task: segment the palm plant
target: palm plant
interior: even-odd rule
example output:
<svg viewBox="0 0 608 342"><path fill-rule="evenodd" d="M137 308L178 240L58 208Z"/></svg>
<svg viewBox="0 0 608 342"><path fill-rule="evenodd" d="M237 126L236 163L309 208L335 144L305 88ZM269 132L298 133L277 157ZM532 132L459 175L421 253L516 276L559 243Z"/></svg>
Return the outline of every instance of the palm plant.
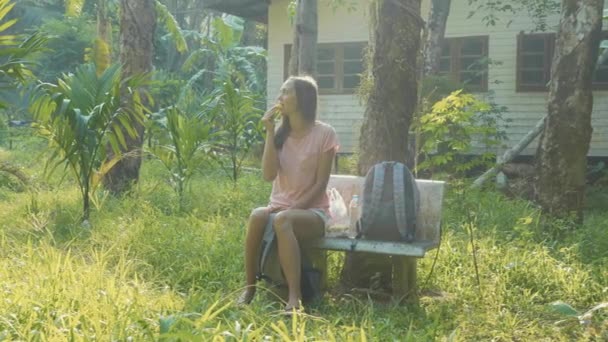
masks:
<svg viewBox="0 0 608 342"><path fill-rule="evenodd" d="M90 200L103 177L121 158L120 147L126 146L125 133L133 138L138 134L133 128L134 120L143 122L145 109L142 104L140 87L146 82L144 76L121 81L121 68L117 65L112 65L98 77L96 67L93 63L79 66L74 74L66 75L55 84L43 83L38 87L39 93L31 107L37 121L34 125L40 135L48 139L52 153L47 161L46 171L51 174L59 165L65 165L76 181L81 192L83 204L83 220L88 219L90 211ZM130 97L131 107L124 107L121 101L121 95ZM108 147L112 150L114 157L107 161Z"/></svg>
<svg viewBox="0 0 608 342"><path fill-rule="evenodd" d="M185 191L193 175L201 165L209 161L209 157L212 147L212 143L215 133L213 133L211 121L202 113L198 115L187 116L177 107L170 107L157 114L156 125L163 128L167 135L160 144L151 147L150 152L160 160L170 174L170 183L178 195L179 199L180 211L184 206L184 199Z"/></svg>
<svg viewBox="0 0 608 342"><path fill-rule="evenodd" d="M8 0L0 0L0 90L11 89L15 88L15 82L19 82L23 83L32 76L30 69L34 62L29 58L34 54L43 50L47 39L45 36L39 33L35 33L24 40L20 42L18 36L3 33L17 22L17 19L4 20L8 13L12 10L15 5ZM7 103L0 100L0 109L6 107Z"/></svg>
<svg viewBox="0 0 608 342"><path fill-rule="evenodd" d="M218 101L215 108L216 114L216 125L223 128L219 133L220 146L222 154L227 156L228 163L225 162L225 158L220 158L220 164L224 170L232 179L236 183L242 167L243 161L256 141L260 140L261 134L260 118L261 120L262 110L257 106L259 103L253 93L235 87L232 81L226 80L215 96Z"/></svg>
<svg viewBox="0 0 608 342"><path fill-rule="evenodd" d="M210 93L214 101L207 102L207 107L203 110L212 112L215 124L219 128L214 149L219 152L218 160L222 168L236 183L244 160L253 145L260 137L259 119L261 115L259 98L265 93L265 83L263 69L259 66L265 62L265 50L260 47L248 46L244 47L240 46L241 38L243 31L243 20L235 17L218 17L213 22L213 35L200 37L202 41L201 48L192 52L182 67L183 71L188 72L195 70L200 70L192 76L182 88L178 101L182 106L192 102L191 98L201 97L196 95L205 93L210 85L199 87L200 81L206 76L214 79L215 90Z"/></svg>

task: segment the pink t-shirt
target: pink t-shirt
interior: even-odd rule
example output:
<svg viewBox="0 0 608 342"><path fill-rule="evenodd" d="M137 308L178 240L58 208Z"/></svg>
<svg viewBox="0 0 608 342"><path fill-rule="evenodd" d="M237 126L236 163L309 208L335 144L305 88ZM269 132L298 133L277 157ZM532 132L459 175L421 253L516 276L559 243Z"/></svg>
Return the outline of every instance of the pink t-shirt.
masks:
<svg viewBox="0 0 608 342"><path fill-rule="evenodd" d="M300 138L295 138L289 135L280 151L278 151L279 165L277 176L274 181L270 201L269 208L275 208L286 209L292 205L308 190L317 182L316 173L322 154L332 149L337 150L339 146L336 133L332 126L317 120L311 130L304 136ZM329 199L325 191L311 205L309 209L321 209L328 213L329 207Z"/></svg>

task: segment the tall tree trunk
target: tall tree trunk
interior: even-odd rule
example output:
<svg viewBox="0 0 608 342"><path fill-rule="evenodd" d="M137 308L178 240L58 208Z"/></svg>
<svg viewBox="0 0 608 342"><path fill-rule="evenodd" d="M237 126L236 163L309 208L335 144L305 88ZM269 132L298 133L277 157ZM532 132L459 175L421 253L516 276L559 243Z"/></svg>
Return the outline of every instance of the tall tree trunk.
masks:
<svg viewBox="0 0 608 342"><path fill-rule="evenodd" d="M580 223L583 218L585 179L588 152L592 133L591 118L593 104L592 77L597 59L601 32L603 0L562 0L561 17L559 29L557 35L555 53L552 64L551 77L547 117L537 152L538 189L537 198L545 213L561 217L573 215Z"/></svg>
<svg viewBox="0 0 608 342"><path fill-rule="evenodd" d="M102 74L110 65L112 57L112 29L108 14L106 3L106 0L99 0L96 5L97 27L97 35L94 44L92 58L95 63L98 76Z"/></svg>
<svg viewBox="0 0 608 342"><path fill-rule="evenodd" d="M420 15L420 0L378 0L371 5L370 43L371 63L368 67L367 72L373 83L369 94L359 142L359 154L358 170L361 175L365 174L371 166L382 161L399 161L405 163L408 156L408 131L418 102L418 62L421 29L424 25ZM341 276L342 284L349 287L390 290L393 264L407 263L408 270L415 272L415 259L405 261L401 258L374 254L356 253L348 253Z"/></svg>
<svg viewBox="0 0 608 342"><path fill-rule="evenodd" d="M427 24L427 37L424 49L424 63L423 76L438 74L439 69L442 44L444 39L446 27L451 5L451 0L433 0Z"/></svg>
<svg viewBox="0 0 608 342"><path fill-rule="evenodd" d="M123 66L122 77L126 78L152 71L153 45L153 39L156 26L156 14L154 0L120 0L120 17L120 61ZM105 184L112 193L121 193L128 189L130 185L138 180L142 157L141 151L144 137L144 126L133 119L133 125L139 135L135 138L131 138L128 134L124 134L127 142L126 154L120 162L107 174Z"/></svg>
<svg viewBox="0 0 608 342"><path fill-rule="evenodd" d="M294 38L292 46L291 57L289 64L289 71L290 75L315 75L316 71L316 63L318 28L317 0L297 0L296 11L296 21L294 27Z"/></svg>
<svg viewBox="0 0 608 342"><path fill-rule="evenodd" d="M293 42L291 48L290 58L288 68L290 77L291 76L298 75L299 61L299 51L300 47L299 46L300 36L297 31L297 26L295 26L294 29Z"/></svg>
<svg viewBox="0 0 608 342"><path fill-rule="evenodd" d="M420 16L420 0L378 0L376 5L372 5L372 9L375 13L376 22L371 24L371 53L372 63L370 73L373 83L368 99L359 142L360 153L358 167L359 173L363 175L373 165L381 161L406 161L408 150L408 136L410 124L417 104L418 88L417 58L420 46L420 33L423 22Z"/></svg>
<svg viewBox="0 0 608 342"><path fill-rule="evenodd" d="M110 20L108 16L108 12L106 4L106 0L99 0L97 3L97 36L106 42L110 47L112 40L112 28Z"/></svg>

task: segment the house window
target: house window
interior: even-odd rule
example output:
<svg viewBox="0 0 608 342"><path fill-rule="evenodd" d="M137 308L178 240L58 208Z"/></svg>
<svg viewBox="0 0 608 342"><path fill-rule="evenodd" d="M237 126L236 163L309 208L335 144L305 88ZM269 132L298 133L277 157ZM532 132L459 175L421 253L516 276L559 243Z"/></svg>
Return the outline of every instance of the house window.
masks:
<svg viewBox="0 0 608 342"><path fill-rule="evenodd" d="M363 71L363 51L365 47L365 43L358 43L318 44L317 51L317 73L316 78L318 85L320 94L349 94L354 93L360 82L360 76ZM291 57L291 44L284 45L284 79L287 79L289 75L289 61Z"/></svg>
<svg viewBox="0 0 608 342"><path fill-rule="evenodd" d="M518 35L517 77L517 92L532 91L546 91L548 82L550 81L552 60L554 49L555 33L545 33L541 34L522 34Z"/></svg>
<svg viewBox="0 0 608 342"><path fill-rule="evenodd" d="M520 92L547 91L549 82L551 78L551 68L555 47L556 33L526 34L522 33L518 35L517 68L517 83L516 90ZM601 65L598 65L593 78L593 89L608 89L608 61L604 61ZM608 31L603 32L604 39L608 39Z"/></svg>
<svg viewBox="0 0 608 342"><path fill-rule="evenodd" d="M593 80L595 89L608 90L608 58L604 58L601 64L597 65ZM600 45L601 49L600 54L604 53L608 53L608 31L603 31L602 36L602 41Z"/></svg>
<svg viewBox="0 0 608 342"><path fill-rule="evenodd" d="M487 76L488 68L487 60L488 56L488 36L483 36L479 37L446 38L443 43L440 64L440 74L449 77L456 82L464 84L467 89L471 91L487 91L488 87L488 80Z"/></svg>

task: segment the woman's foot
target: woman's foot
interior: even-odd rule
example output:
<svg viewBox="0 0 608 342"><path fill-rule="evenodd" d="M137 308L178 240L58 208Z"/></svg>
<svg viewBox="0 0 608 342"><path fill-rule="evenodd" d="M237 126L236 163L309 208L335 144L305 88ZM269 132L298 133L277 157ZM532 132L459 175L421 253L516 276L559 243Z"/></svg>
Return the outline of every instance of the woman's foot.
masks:
<svg viewBox="0 0 608 342"><path fill-rule="evenodd" d="M291 313L295 311L296 313L301 311L301 304L299 300L289 300L285 307L285 312L287 313Z"/></svg>
<svg viewBox="0 0 608 342"><path fill-rule="evenodd" d="M287 305L284 310L284 314L288 316L294 315L295 314L299 314L303 312L303 310L301 306L293 306Z"/></svg>
<svg viewBox="0 0 608 342"><path fill-rule="evenodd" d="M256 292L255 287L251 286L250 286L243 291L237 300L236 303L238 306L242 306L250 304L254 297Z"/></svg>

